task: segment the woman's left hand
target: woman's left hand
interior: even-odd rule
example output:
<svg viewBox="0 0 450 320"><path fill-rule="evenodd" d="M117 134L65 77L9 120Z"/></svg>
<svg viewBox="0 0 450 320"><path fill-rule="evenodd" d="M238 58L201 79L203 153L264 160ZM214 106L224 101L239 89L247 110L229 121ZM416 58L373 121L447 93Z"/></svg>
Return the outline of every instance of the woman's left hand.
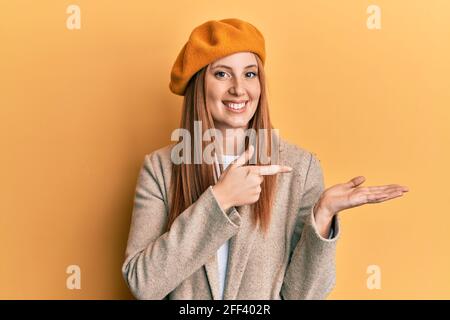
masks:
<svg viewBox="0 0 450 320"><path fill-rule="evenodd" d="M338 184L324 190L316 204L314 210L314 215L317 222L321 222L325 221L330 222L334 215L341 211L366 204L371 203L379 203L402 196L404 193L409 191L408 187L395 184L376 186L359 186L365 181L365 177L361 176L357 176L346 183ZM320 225L318 229L323 229Z"/></svg>

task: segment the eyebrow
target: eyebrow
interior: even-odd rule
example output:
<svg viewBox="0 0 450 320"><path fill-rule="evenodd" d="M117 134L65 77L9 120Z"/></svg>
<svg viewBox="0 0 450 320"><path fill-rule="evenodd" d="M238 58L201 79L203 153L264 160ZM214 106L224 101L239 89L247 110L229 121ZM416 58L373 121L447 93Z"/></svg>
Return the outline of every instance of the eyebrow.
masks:
<svg viewBox="0 0 450 320"><path fill-rule="evenodd" d="M224 65L217 65L212 68L213 69L218 68L220 67L232 70L232 68L228 66ZM249 65L244 68L245 69L252 67L257 67L257 65L253 64L254 65Z"/></svg>

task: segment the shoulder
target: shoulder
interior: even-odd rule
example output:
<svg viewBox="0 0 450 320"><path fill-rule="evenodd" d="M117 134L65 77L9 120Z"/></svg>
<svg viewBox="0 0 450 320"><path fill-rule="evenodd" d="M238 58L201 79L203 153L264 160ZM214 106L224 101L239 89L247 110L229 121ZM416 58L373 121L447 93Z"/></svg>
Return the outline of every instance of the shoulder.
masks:
<svg viewBox="0 0 450 320"><path fill-rule="evenodd" d="M171 159L171 151L175 143L172 143L154 150L149 153L145 154L144 159L142 166L142 169L146 172L151 175L158 180L162 179L166 176L170 176L172 164Z"/></svg>
<svg viewBox="0 0 450 320"><path fill-rule="evenodd" d="M175 143L172 143L165 146L159 148L145 155L146 160L150 161L153 163L158 163L165 164L170 163L171 153L172 148L175 146Z"/></svg>

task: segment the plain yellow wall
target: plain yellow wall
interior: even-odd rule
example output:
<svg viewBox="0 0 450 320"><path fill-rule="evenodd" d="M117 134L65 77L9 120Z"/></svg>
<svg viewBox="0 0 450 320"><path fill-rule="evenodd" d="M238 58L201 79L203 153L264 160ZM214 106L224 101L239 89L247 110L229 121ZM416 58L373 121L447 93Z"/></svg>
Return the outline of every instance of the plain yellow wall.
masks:
<svg viewBox="0 0 450 320"><path fill-rule="evenodd" d="M182 99L170 93L168 86L170 69L179 51L194 27L210 19L239 18L249 21L259 28L266 38L268 82L272 120L285 138L317 154L323 167L327 187L364 174L367 185L397 183L409 186L410 193L389 202L362 206L341 213L342 233L337 255L337 285L330 299L450 298L449 170L450 68L450 1L444 1L235 1L9 1L3 0L0 12L0 144L1 148L0 185L0 298L41 299L123 299L132 298L122 278L121 269L131 216L136 178L145 154L170 143L170 133L178 126ZM66 267L73 264L81 267L81 290L66 289ZM67 8L72 3L81 8L81 30L69 30L66 26ZM372 4L381 7L381 30L369 30L366 25L367 7ZM381 290L369 290L366 286L368 265L378 265L381 269Z"/></svg>

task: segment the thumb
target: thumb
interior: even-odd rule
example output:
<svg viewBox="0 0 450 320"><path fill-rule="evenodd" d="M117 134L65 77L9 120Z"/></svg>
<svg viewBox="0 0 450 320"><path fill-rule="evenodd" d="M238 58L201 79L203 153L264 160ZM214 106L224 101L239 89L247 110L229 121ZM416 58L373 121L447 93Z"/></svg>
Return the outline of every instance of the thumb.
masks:
<svg viewBox="0 0 450 320"><path fill-rule="evenodd" d="M233 161L231 165L234 167L238 167L242 166L247 162L248 162L253 155L254 151L254 149L253 145L250 144L247 150L240 156L237 159Z"/></svg>
<svg viewBox="0 0 450 320"><path fill-rule="evenodd" d="M366 180L364 176L359 176L355 177L348 182L347 183L348 186L352 188L356 187L361 184Z"/></svg>

